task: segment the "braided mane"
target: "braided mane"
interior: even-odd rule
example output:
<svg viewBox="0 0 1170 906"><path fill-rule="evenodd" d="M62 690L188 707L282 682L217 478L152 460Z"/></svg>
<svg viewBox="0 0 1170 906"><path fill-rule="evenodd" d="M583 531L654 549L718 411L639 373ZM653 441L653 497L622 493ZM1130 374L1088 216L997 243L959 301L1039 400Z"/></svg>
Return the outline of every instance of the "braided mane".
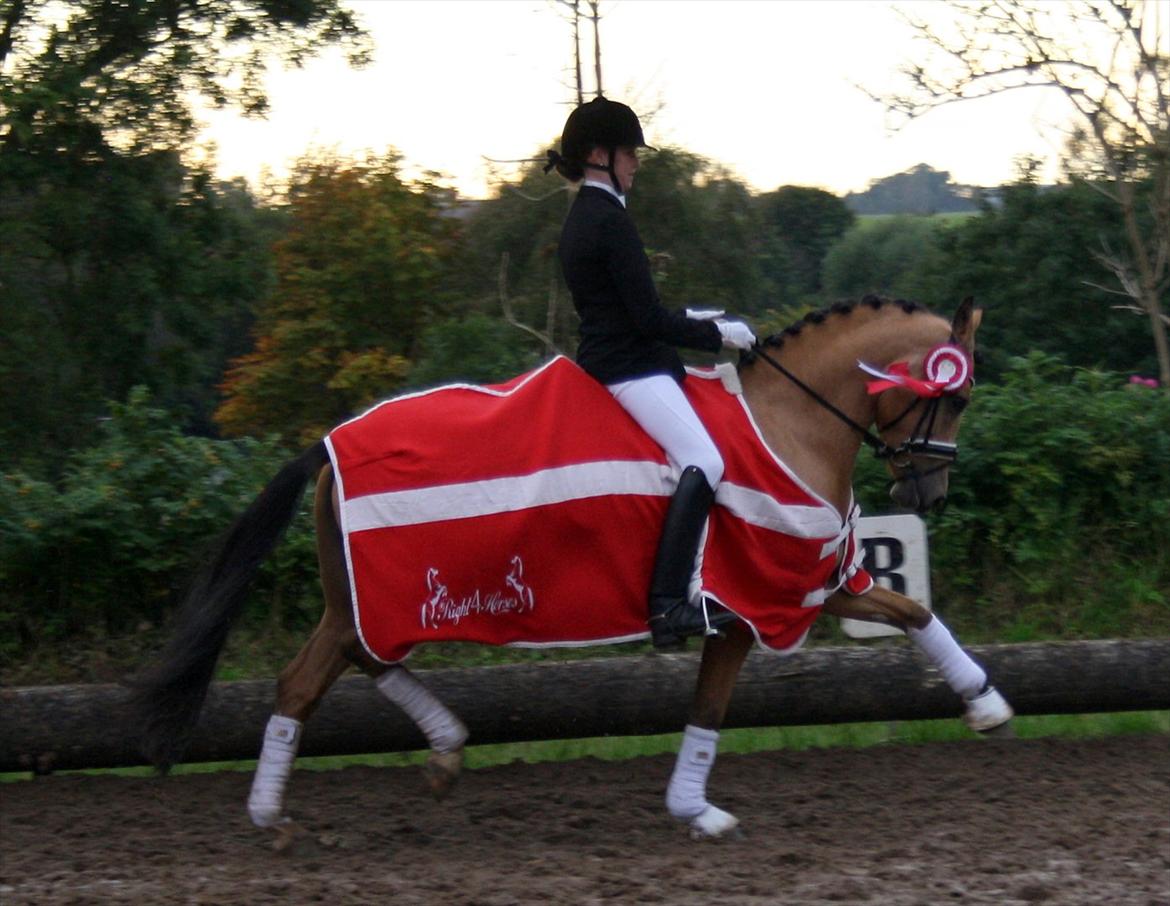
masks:
<svg viewBox="0 0 1170 906"><path fill-rule="evenodd" d="M798 336L807 325L819 325L834 316L847 316L862 306L876 311L888 306L897 306L904 312L908 314L927 310L925 306L915 302L902 299L894 299L868 294L859 301L853 302L838 302L826 308L810 312L799 321L789 326L779 333L768 336L761 343L766 347L778 349L784 344L786 339Z"/></svg>

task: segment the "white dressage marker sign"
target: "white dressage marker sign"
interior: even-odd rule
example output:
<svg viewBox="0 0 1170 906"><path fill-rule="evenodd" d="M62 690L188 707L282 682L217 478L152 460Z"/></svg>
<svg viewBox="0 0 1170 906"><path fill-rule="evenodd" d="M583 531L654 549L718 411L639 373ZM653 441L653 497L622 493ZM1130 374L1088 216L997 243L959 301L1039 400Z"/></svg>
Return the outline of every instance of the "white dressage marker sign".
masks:
<svg viewBox="0 0 1170 906"><path fill-rule="evenodd" d="M914 599L927 609L931 609L929 562L926 526L922 519L912 514L861 517L858 522L857 535L865 550L864 566L877 583ZM845 633L852 638L869 638L900 635L900 630L887 626L843 617L841 624Z"/></svg>

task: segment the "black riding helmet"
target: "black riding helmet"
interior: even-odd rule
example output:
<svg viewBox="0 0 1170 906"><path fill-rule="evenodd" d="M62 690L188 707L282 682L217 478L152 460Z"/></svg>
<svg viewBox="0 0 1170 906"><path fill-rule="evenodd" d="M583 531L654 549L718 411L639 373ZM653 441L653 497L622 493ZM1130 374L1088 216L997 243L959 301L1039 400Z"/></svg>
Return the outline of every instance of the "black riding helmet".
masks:
<svg viewBox="0 0 1170 906"><path fill-rule="evenodd" d="M599 96L579 106L571 112L562 131L560 153L550 149L546 172L555 166L564 175L574 181L581 179L585 168L602 169L608 173L616 191L620 194L622 190L613 168L614 153L618 147L644 147L654 149L646 143L638 117L627 105ZM610 161L608 168L585 162L590 152L595 145L608 149Z"/></svg>

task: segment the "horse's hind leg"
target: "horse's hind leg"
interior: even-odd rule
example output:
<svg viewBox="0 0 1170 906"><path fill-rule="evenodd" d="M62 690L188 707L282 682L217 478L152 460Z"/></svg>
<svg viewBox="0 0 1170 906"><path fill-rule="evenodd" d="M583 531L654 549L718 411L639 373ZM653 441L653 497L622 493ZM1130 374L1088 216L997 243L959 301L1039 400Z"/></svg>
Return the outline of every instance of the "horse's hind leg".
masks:
<svg viewBox="0 0 1170 906"><path fill-rule="evenodd" d="M315 502L318 557L326 608L321 620L306 644L278 678L275 708L267 726L248 804L249 815L256 826L286 828L290 821L283 816L284 795L300 742L304 724L326 692L351 662L356 646L356 636L348 603L348 583L331 501L332 482L330 469L326 468L319 474Z"/></svg>
<svg viewBox="0 0 1170 906"><path fill-rule="evenodd" d="M268 723L248 803L248 810L253 823L260 827L279 827L290 822L283 814L284 795L300 742L304 724L328 689L349 665L345 652L353 628L338 624L337 618L327 611L307 643L278 678L275 709Z"/></svg>
<svg viewBox="0 0 1170 906"><path fill-rule="evenodd" d="M949 686L963 699L965 707L964 721L970 729L983 733L993 733L1006 725L1014 715L1012 708L998 691L990 685L985 671L959 645L941 619L910 598L876 584L869 592L856 596L840 591L829 597L824 606L824 613L891 625L903 630L914 644L939 671Z"/></svg>

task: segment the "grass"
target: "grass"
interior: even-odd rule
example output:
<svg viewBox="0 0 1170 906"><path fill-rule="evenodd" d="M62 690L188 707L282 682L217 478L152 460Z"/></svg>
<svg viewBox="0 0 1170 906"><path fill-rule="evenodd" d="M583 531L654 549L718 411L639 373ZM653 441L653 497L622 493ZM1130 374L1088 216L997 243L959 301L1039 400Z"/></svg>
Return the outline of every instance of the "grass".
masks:
<svg viewBox="0 0 1170 906"><path fill-rule="evenodd" d="M920 744L978 739L956 719L811 726L735 729L722 732L719 745L720 754L743 754L765 751L796 751L837 747L860 748L888 744ZM472 770L516 762L533 763L594 758L609 761L676 753L682 736L677 734L631 737L604 737L476 746L467 748L466 766ZM1093 738L1132 734L1170 734L1170 710L1077 715L1027 716L1016 718L1013 723L1017 738L1027 739L1044 737ZM401 767L420 765L427 755L425 751L343 756L298 758L297 770L334 770L352 766ZM180 775L224 771L254 771L255 760L178 765L172 773ZM150 768L120 768L116 769L61 772L136 777L152 776ZM0 783L30 779L30 773L0 774Z"/></svg>

